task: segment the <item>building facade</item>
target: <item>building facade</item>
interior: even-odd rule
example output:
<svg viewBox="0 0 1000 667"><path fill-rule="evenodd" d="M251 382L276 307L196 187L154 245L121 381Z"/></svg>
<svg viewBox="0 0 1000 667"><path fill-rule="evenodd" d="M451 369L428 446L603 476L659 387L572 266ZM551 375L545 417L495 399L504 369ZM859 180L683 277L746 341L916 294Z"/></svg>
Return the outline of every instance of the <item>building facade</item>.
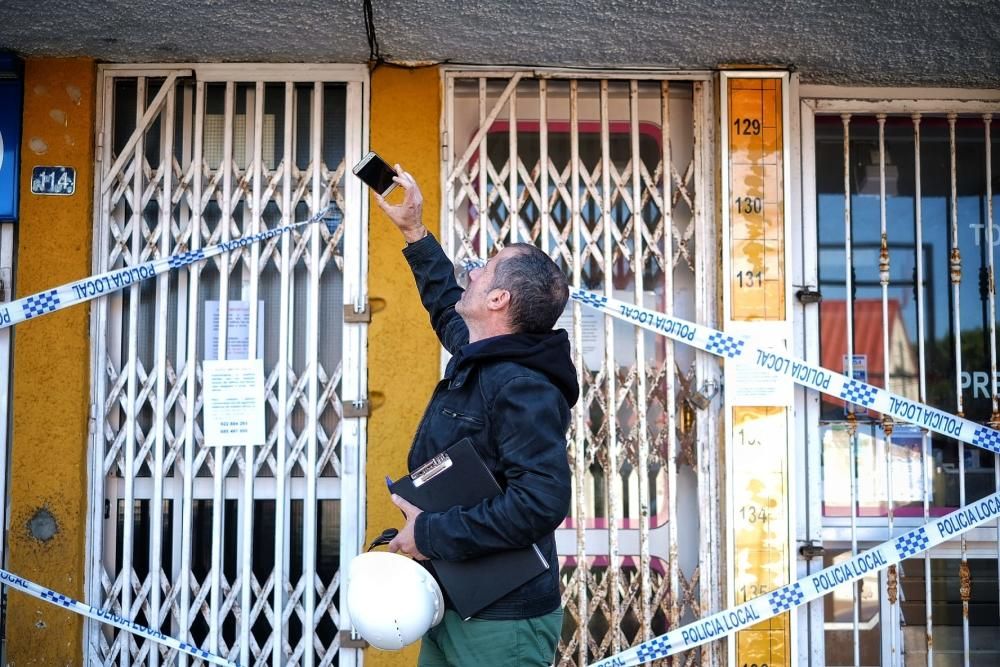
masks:
<svg viewBox="0 0 1000 667"><path fill-rule="evenodd" d="M736 67L723 51L706 65L574 57L503 66L486 44L473 64L419 63L427 44L397 43L403 65L302 52L228 55L222 44L156 58L129 32L117 56L26 30L32 39L0 38L13 54L3 106L20 105L15 152L3 127L4 159L18 164L15 207L0 225L0 277L6 302L78 280L306 220L332 202L343 215L338 225L313 224L0 329L6 453L4 569L88 604L242 664L391 665L415 663L415 646L398 655L367 648L351 629L344 588L350 559L399 518L382 484L404 474L407 447L444 362L400 252L402 241L349 170L370 148L413 173L425 193L425 221L454 260L491 254L512 241L539 244L577 287L732 334L995 429L1000 419L994 264L1000 242L997 72L957 79L948 69L843 78L832 60L794 69L792 50ZM570 331L582 392L566 442L575 485L572 512L557 533L566 617L557 665L585 665L839 563L1000 490L1000 461L989 451L853 403L796 386L571 301L559 325ZM663 665L993 665L1000 659L1000 525L995 519L937 547L839 586L820 599L670 658ZM9 665L194 663L187 654L9 589L3 617L4 658ZM217 447L205 441L206 360L263 360L266 444ZM30 11L9 17L27 30ZM238 28L217 10L210 20Z"/></svg>

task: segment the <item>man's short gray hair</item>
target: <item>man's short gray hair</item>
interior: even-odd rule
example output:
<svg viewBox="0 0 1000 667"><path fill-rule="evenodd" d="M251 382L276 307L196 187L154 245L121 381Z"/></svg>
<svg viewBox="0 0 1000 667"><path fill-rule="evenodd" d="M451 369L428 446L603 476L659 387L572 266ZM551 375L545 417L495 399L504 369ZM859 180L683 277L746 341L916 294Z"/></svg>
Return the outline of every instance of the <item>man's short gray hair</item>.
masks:
<svg viewBox="0 0 1000 667"><path fill-rule="evenodd" d="M536 246L524 243L517 243L506 246L517 250L504 258L496 267L491 289L504 289L510 293L509 319L511 327L518 333L543 333L552 329L563 312L569 296L568 283L564 273L550 257Z"/></svg>

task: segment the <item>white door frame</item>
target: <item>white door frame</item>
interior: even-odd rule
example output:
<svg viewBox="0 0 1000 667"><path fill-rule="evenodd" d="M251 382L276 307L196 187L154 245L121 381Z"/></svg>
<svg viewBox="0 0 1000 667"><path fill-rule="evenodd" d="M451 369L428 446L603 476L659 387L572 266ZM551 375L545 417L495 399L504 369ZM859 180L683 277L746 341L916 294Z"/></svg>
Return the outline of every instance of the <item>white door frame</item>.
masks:
<svg viewBox="0 0 1000 667"><path fill-rule="evenodd" d="M870 88L802 84L798 91L798 106L801 201L801 222L792 226L797 255L794 259L794 286L817 289L818 281L815 140L815 114L942 114L948 112L971 114L999 113L1000 109L1000 91L992 90L935 88ZM800 488L797 533L799 544L823 544L825 526L838 521L825 521L822 512L822 483L820 431L819 427L820 395L797 388L796 393L796 432L805 442L797 473ZM823 602L822 598L798 609L800 664L818 667L825 664L824 613ZM795 303L796 354L814 364L820 364L819 340L819 306ZM886 539L885 524L872 520L858 525L858 541L879 541ZM823 568L822 558L807 560L799 558L798 577L804 577ZM997 540L996 529L979 528L969 533L968 540ZM921 523L896 519L896 533ZM933 550L933 555L952 553L956 548L953 542ZM842 536L846 528L836 529ZM969 556L977 552L970 548Z"/></svg>
<svg viewBox="0 0 1000 667"><path fill-rule="evenodd" d="M205 82L228 84L236 82L256 83L258 92L265 82L313 84L312 99L317 99L325 82L346 85L346 130L344 164L350 166L368 146L369 126L369 76L366 66L325 65L225 64L152 64L147 65L102 65L98 67L95 177L95 244L104 237L107 223L102 204L105 200L104 174L110 161L111 139L105 136L112 111L111 81L119 77L137 77L141 80L158 79L180 74L194 76L199 87ZM350 628L344 585L349 562L363 547L365 524L365 501L366 417L341 416L339 424L341 451L341 468L338 477L322 481L340 498L340 571L336 580L340 629ZM106 549L104 503L100 500L117 485L106 483L106 461L101 460L104 449L104 378L102 360L97 358L98 343L106 336L108 306L106 298L94 302L92 308L91 349L94 401L91 406L92 433L89 496L92 500L87 525L87 601L102 607L108 606L101 592L101 565ZM367 303L367 238L368 202L357 179L341 178L344 218L341 228L344 253L342 271L343 304L356 311ZM258 484L240 472L239 479L223 479L216 474L216 494L237 484L233 498L240 498L241 508L247 499L274 497L277 503L287 493L302 498L306 508L306 524L315 513L317 473L313 466L308 466L304 478L289 478L287 485L262 478ZM342 327L342 369L339 402L344 405L362 402L367 397L367 323L345 321ZM308 388L304 392L313 402L305 413L309 419L316 420L316 401L320 399L315 362L306 372ZM303 251L313 267L332 259L320 254L319 231L317 227L312 236L304 235L308 248ZM311 581L300 590L291 592L305 608L305 618L309 618L317 601ZM313 192L306 201L312 210L321 205L320 166L311 165ZM315 557L315 530L307 530L304 539L305 579ZM315 357L320 323L311 315L303 328L308 330L309 352ZM355 648L340 648L339 664L346 666L362 664L362 652ZM299 659L302 664L313 665L313 652L310 627L306 624L301 642L305 647ZM83 641L84 656L88 655L92 642L100 641L98 624L89 622ZM314 461L317 446L314 428L302 450ZM104 248L95 248L93 271L101 271L106 263ZM272 652L274 664L284 664L282 642L275 642ZM312 313L318 309L316 288L303 308ZM242 540L246 542L249 523L240 518L246 514L241 510L237 522L243 525ZM129 480L134 491L148 481L156 488L159 484L154 480ZM249 600L249 586L244 582L240 603L244 607ZM280 595L283 601L289 599L282 586L275 586L270 596ZM279 626L285 626L295 612L285 608ZM167 103L170 110L179 102L169 90ZM296 215L285 208L283 223L291 222ZM243 663L248 663L245 645L236 657ZM250 549L242 548L243 565L249 563ZM313 138L311 150L314 155L321 149L317 138ZM259 249L253 248L252 266L256 268ZM256 185L253 194L246 192L245 200L260 196ZM291 88L286 86L286 100L292 100ZM232 109L231 94L227 92L227 108ZM282 196L280 189L270 197L277 200ZM127 662L127 648L118 656ZM122 615L132 618L133 611L123 610ZM157 654L154 650L149 655L155 664ZM193 479L194 485L211 480ZM200 157L200 144L195 150L195 157ZM313 127L319 127L322 120L314 120ZM322 107L313 102L313 112ZM190 499L192 485L184 496ZM174 537L181 535L175 524ZM239 631L246 637L247 626ZM251 316L257 311L253 301ZM182 654L180 661L185 665L187 660ZM253 110L246 108L248 119ZM255 183L261 183L259 171ZM173 121L164 117L169 126Z"/></svg>

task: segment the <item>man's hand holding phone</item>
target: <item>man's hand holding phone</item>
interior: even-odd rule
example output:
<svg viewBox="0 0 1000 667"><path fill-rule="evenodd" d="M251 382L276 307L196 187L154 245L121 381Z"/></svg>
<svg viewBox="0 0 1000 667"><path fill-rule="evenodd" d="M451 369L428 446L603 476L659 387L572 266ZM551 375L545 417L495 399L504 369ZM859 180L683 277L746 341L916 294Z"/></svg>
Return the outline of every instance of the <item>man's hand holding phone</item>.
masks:
<svg viewBox="0 0 1000 667"><path fill-rule="evenodd" d="M382 195L376 194L375 198L379 206L402 233L407 243L412 243L426 236L427 230L422 223L422 209L423 201L422 194L412 175L404 171L397 163L394 180L404 191L403 201L399 204L389 204Z"/></svg>
<svg viewBox="0 0 1000 667"><path fill-rule="evenodd" d="M422 210L423 200L421 191L414 178L397 164L395 168L396 174L393 179L396 184L404 190L403 201L399 204L389 204L383 195L375 194L375 199L379 206L402 233L407 243L412 243L425 237L428 232L422 221Z"/></svg>

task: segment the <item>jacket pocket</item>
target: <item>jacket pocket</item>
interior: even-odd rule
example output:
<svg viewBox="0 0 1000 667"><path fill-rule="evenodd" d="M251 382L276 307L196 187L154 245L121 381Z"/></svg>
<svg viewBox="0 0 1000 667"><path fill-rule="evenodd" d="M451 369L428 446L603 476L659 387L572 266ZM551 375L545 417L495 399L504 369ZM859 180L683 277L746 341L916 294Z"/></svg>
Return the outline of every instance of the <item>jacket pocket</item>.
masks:
<svg viewBox="0 0 1000 667"><path fill-rule="evenodd" d="M473 416L460 413L445 407L441 408L441 414L442 414L452 419L482 427L485 423L483 419Z"/></svg>

